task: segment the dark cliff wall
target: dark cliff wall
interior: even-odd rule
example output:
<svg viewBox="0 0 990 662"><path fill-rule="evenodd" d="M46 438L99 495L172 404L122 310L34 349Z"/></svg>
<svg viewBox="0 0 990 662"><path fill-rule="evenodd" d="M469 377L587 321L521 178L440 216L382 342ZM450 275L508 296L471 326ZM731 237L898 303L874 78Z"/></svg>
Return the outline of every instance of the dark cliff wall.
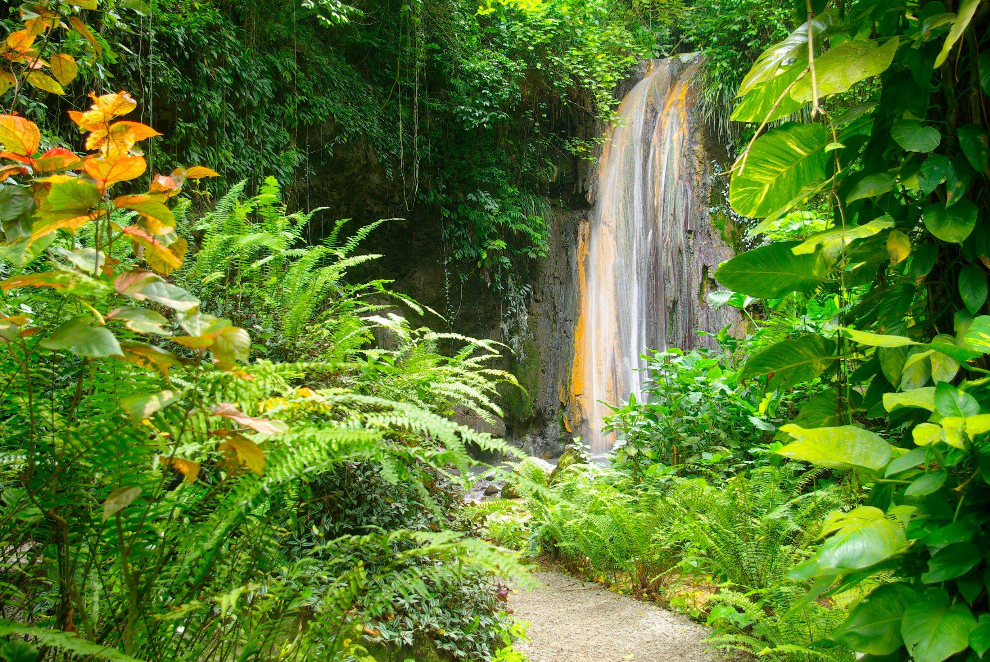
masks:
<svg viewBox="0 0 990 662"><path fill-rule="evenodd" d="M298 205L329 207L314 221L314 241L336 218L353 218L356 226L382 218L392 218L374 233L364 248L384 256L360 275L395 279L394 287L447 318L429 315L418 321L432 328L498 340L507 346L503 367L515 374L523 388L504 388L504 422L494 430L536 456L558 456L572 437L571 371L574 358L574 337L579 307L578 234L592 220L597 171L594 160L573 158L561 163L558 185L560 194L549 219L550 241L546 256L519 262L515 276L518 287L511 293L500 292L478 271L453 263L443 240L444 230L440 216L423 205L408 209L402 187L381 165L372 147L359 140L337 146L332 154L306 182L300 182L296 193ZM706 205L719 194L712 187L712 161L724 160L724 153L699 120L692 125L699 133L696 176L700 203ZM581 140L604 135L606 127L600 123L570 119L570 131ZM646 72L646 62L616 90L616 98L621 100ZM304 137L312 150L334 135L331 127L322 132L314 131ZM713 260L723 259L724 244L720 243ZM469 424L486 427L483 422L466 420ZM710 237L710 227L698 236ZM697 292L698 300L703 301L704 292Z"/></svg>

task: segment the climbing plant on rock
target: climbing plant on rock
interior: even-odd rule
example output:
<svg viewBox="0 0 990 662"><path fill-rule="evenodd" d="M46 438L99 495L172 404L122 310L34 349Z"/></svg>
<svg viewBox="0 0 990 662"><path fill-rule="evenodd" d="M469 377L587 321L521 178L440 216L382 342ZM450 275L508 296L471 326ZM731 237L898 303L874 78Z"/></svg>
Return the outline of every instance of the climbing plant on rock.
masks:
<svg viewBox="0 0 990 662"><path fill-rule="evenodd" d="M813 580L804 604L858 586L873 587L832 635L832 640L873 660L980 660L990 648L990 609L988 605L990 522L990 312L987 307L987 271L990 267L990 149L988 145L990 70L990 6L985 0L933 1L904 6L875 0L835 3L810 0L802 9L808 20L759 57L740 88L735 120L759 123L757 135L732 168L730 203L737 212L760 220L752 234L759 236L790 211L809 205L826 206L833 227L804 241L762 246L724 263L715 275L729 289L755 297L784 297L820 288L836 292L842 304L834 329L826 334L799 333L751 358L746 373L779 388L782 374L828 382L837 420L852 424L807 429L794 424L781 428L787 442L780 455L853 475L869 489L866 505L831 517L815 555L791 572L793 578ZM804 108L806 120L765 128Z"/></svg>

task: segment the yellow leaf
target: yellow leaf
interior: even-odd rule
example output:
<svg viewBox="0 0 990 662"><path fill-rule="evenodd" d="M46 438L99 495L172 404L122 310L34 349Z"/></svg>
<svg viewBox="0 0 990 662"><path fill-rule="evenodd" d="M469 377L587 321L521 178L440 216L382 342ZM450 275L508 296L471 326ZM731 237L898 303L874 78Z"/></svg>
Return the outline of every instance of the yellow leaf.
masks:
<svg viewBox="0 0 990 662"><path fill-rule="evenodd" d="M99 58L102 54L102 48L89 28L76 15L69 18L72 29L82 36L92 47Z"/></svg>
<svg viewBox="0 0 990 662"><path fill-rule="evenodd" d="M209 177L219 177L219 173L211 169L200 166L189 167L185 172L185 177L188 179L197 179Z"/></svg>
<svg viewBox="0 0 990 662"><path fill-rule="evenodd" d="M168 466L178 471L183 474L187 483L191 484L195 482L200 471L200 465L195 462L178 458L168 458L162 455L159 459L161 464Z"/></svg>
<svg viewBox="0 0 990 662"><path fill-rule="evenodd" d="M238 460L253 472L259 475L263 474L265 459L264 451L253 441L237 433L224 434L225 441L218 448L222 451L228 452L233 451L236 455Z"/></svg>
<svg viewBox="0 0 990 662"><path fill-rule="evenodd" d="M909 256L911 247L909 238L904 233L897 230L892 230L888 236L886 246L892 265L896 265L904 260Z"/></svg>
<svg viewBox="0 0 990 662"><path fill-rule="evenodd" d="M40 144L40 131L34 123L21 117L13 115L0 115L0 144L4 145L6 150L22 156L30 156L37 152Z"/></svg>
<svg viewBox="0 0 990 662"><path fill-rule="evenodd" d="M66 85L72 81L77 75L78 71L78 67L75 60L71 55L65 54L57 54L51 58L50 63L52 74L57 81L62 85Z"/></svg>
<svg viewBox="0 0 990 662"><path fill-rule="evenodd" d="M41 90L58 95L64 95L64 90L59 83L48 75L36 71L32 71L26 75L26 80L33 86Z"/></svg>

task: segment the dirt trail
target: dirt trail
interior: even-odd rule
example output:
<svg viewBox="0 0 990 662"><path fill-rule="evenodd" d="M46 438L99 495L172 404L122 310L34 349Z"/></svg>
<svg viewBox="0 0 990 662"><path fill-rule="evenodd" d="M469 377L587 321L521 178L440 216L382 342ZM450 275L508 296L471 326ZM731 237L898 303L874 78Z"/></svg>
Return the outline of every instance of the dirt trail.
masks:
<svg viewBox="0 0 990 662"><path fill-rule="evenodd" d="M531 641L517 646L535 662L572 662L580 660L591 662L621 662L630 661L657 662L713 662L721 658L707 651L705 640L708 631L686 617L605 589L558 572L539 572L534 576L543 586L529 591L520 590L510 596L509 604L519 619L529 623L528 632Z"/></svg>

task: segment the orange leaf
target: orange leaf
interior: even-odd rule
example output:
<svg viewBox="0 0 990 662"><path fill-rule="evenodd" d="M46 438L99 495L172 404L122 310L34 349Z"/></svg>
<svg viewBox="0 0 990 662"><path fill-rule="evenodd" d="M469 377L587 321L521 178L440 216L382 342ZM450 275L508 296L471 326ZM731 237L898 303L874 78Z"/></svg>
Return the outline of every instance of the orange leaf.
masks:
<svg viewBox="0 0 990 662"><path fill-rule="evenodd" d="M236 408L232 403L221 403L212 407L211 411L215 415L226 418L262 434L268 434L272 435L286 432L288 428L284 422L250 417ZM218 430L215 434L221 433Z"/></svg>
<svg viewBox="0 0 990 662"><path fill-rule="evenodd" d="M150 127L140 123L128 121L121 121L110 125L109 129L100 129L92 131L87 138L86 148L90 150L100 149L106 154L115 152L122 153L128 152L136 142L152 137L163 135Z"/></svg>
<svg viewBox="0 0 990 662"><path fill-rule="evenodd" d="M94 101L89 110L84 113L77 111L68 111L71 118L83 131L107 130L110 123L114 118L128 114L136 108L137 103L127 92L107 94L98 97L93 94L89 95Z"/></svg>
<svg viewBox="0 0 990 662"><path fill-rule="evenodd" d="M145 252L143 258L157 271L165 275L181 266L186 249L186 242L180 239L171 246L167 246L155 237L142 228L133 225L122 228L122 232L130 238L133 244L143 247ZM172 250L172 246L177 246L177 250Z"/></svg>
<svg viewBox="0 0 990 662"><path fill-rule="evenodd" d="M75 286L85 279L84 275L66 271L48 271L16 276L0 282L0 289L7 291L24 287L50 287L57 290L64 289L69 289Z"/></svg>
<svg viewBox="0 0 990 662"><path fill-rule="evenodd" d="M102 56L102 48L89 28L77 16L71 16L69 19L72 29L82 36L87 42L89 42L98 57Z"/></svg>
<svg viewBox="0 0 990 662"><path fill-rule="evenodd" d="M200 472L200 465L195 462L178 458L169 458L164 456L160 456L159 460L161 464L168 466L180 472L184 476L187 483L191 484L195 482Z"/></svg>
<svg viewBox="0 0 990 662"><path fill-rule="evenodd" d="M106 158L89 157L83 164L84 171L95 179L101 188L105 189L118 182L131 180L143 175L147 168L147 163L143 157L113 154Z"/></svg>
<svg viewBox="0 0 990 662"><path fill-rule="evenodd" d="M173 177L164 175L156 175L153 180L148 193L163 195L166 199L177 195L181 190L181 183L176 181Z"/></svg>
<svg viewBox="0 0 990 662"><path fill-rule="evenodd" d="M10 164L12 165L0 166L0 182L4 182L7 178L21 174L27 175L29 173L28 169L22 166Z"/></svg>
<svg viewBox="0 0 990 662"><path fill-rule="evenodd" d="M52 74L57 81L62 85L66 85L72 81L77 76L78 70L78 66L74 58L70 55L64 53L53 56L50 60L50 66Z"/></svg>
<svg viewBox="0 0 990 662"><path fill-rule="evenodd" d="M40 157L34 160L33 165L36 173L45 174L74 167L82 163L81 158L69 150L61 147L57 147L49 150Z"/></svg>
<svg viewBox="0 0 990 662"><path fill-rule="evenodd" d="M184 172L187 179L198 179L208 177L219 177L219 174L215 170L200 166L196 166L189 168Z"/></svg>
<svg viewBox="0 0 990 662"><path fill-rule="evenodd" d="M163 235L175 229L175 219L173 213L164 203L148 195L132 195L130 196L120 196L114 200L114 204L119 208L135 211L142 215L150 231L157 235Z"/></svg>
<svg viewBox="0 0 990 662"><path fill-rule="evenodd" d="M12 115L0 115L0 141L5 147L7 151L24 156L30 156L37 152L40 144L40 131L34 123L21 117Z"/></svg>
<svg viewBox="0 0 990 662"><path fill-rule="evenodd" d="M10 33L6 40L6 45L12 50L22 53L30 49L34 42L36 37L40 33L36 32L32 33L31 29L26 29Z"/></svg>

